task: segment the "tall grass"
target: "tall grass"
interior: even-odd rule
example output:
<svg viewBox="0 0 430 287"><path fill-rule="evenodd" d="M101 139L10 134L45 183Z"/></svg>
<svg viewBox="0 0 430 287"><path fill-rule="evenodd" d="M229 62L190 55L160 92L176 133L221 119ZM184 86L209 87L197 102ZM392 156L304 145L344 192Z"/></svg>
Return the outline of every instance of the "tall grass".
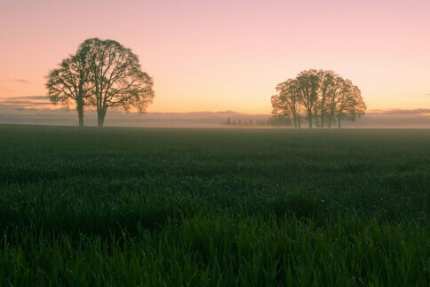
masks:
<svg viewBox="0 0 430 287"><path fill-rule="evenodd" d="M103 130L36 127L5 127L0 127L0 227L2 232L0 242L0 286L430 286L430 193L430 167L430 131L357 131L213 130L169 130L111 129Z"/></svg>

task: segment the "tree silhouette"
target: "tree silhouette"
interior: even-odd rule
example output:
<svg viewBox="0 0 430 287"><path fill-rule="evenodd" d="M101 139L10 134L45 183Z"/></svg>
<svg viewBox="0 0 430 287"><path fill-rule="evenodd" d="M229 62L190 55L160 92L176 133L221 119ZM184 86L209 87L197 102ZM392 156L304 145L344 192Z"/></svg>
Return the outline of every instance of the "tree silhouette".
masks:
<svg viewBox="0 0 430 287"><path fill-rule="evenodd" d="M154 97L154 93L152 88L153 82L150 76L142 71L140 65L138 57L130 49L126 48L116 41L110 40L102 40L95 38L86 40L82 43L78 51L78 55L82 55L86 59L89 69L89 79L94 87L93 92L94 100L97 110L98 127L103 127L106 115L109 108L120 108L126 111L134 109L140 112L144 112Z"/></svg>
<svg viewBox="0 0 430 287"><path fill-rule="evenodd" d="M274 109L273 112L277 117L289 117L291 120L295 128L301 128L300 108L301 100L301 96L298 89L298 84L296 80L290 80L279 84L276 88L278 95L272 96L272 105Z"/></svg>
<svg viewBox="0 0 430 287"><path fill-rule="evenodd" d="M301 117L306 116L309 128L311 128L315 125L322 127L331 127L335 122L339 128L343 120L349 120L353 121L365 114L366 106L362 97L360 89L352 84L351 80L346 80L331 71L317 70L312 69L299 73L295 79L290 79L277 85L276 89L277 93L272 99L273 113L274 117L284 117L289 118L295 128L301 128Z"/></svg>
<svg viewBox="0 0 430 287"><path fill-rule="evenodd" d="M309 71L304 71L299 74L296 79L298 85L297 85L299 92L301 95L302 104L306 110L309 129L313 127L314 115L316 111L318 99L318 92L320 83L320 79L317 70L307 70Z"/></svg>
<svg viewBox="0 0 430 287"><path fill-rule="evenodd" d="M330 97L333 93L335 89L335 84L336 76L334 72L330 71L319 71L318 74L320 81L320 99L318 103L319 114L320 118L320 126L323 127L327 124L325 122L330 120L329 115L329 109Z"/></svg>
<svg viewBox="0 0 430 287"><path fill-rule="evenodd" d="M84 127L84 106L89 99L90 95L91 85L88 80L89 74L89 70L85 58L78 54L79 55L73 55L65 59L60 63L59 67L51 71L48 76L48 80L46 86L48 90L48 95L51 102L55 104L61 103L64 104L68 104L72 102L77 108L79 127Z"/></svg>
<svg viewBox="0 0 430 287"><path fill-rule="evenodd" d="M98 127L103 127L108 108L120 108L126 111L135 110L143 113L154 97L153 82L150 76L142 71L140 65L138 57L129 49L124 47L118 42L111 40L102 40L94 38L85 41L81 44L76 54L62 61L58 68L49 73L47 85L50 102L68 104L74 101L78 114L80 128L84 125L84 105L91 105L96 106Z"/></svg>

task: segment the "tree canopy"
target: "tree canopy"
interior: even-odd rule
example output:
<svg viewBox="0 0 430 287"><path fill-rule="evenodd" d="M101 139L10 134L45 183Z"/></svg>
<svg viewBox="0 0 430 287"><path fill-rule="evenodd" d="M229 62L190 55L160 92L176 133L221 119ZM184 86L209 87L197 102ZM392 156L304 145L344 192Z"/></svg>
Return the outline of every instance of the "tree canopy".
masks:
<svg viewBox="0 0 430 287"><path fill-rule="evenodd" d="M49 74L47 84L48 94L50 101L56 104L60 103L69 105L71 103L75 104L78 114L79 126L83 128L84 122L84 105L88 104L89 97L91 96L91 84L89 80L89 69L84 56L78 54L70 56L62 61L59 66L59 67L53 70Z"/></svg>
<svg viewBox="0 0 430 287"><path fill-rule="evenodd" d="M96 107L97 112L98 126L103 127L108 108L118 108L127 111L133 110L143 112L152 101L154 96L152 78L146 73L142 71L137 55L116 41L112 40L104 40L93 38L83 41L76 53L63 61L60 66L49 74L47 86L50 100L55 103L68 103L73 100L78 110L80 125L83 126L83 111L85 105Z"/></svg>
<svg viewBox="0 0 430 287"><path fill-rule="evenodd" d="M335 124L340 127L343 120L349 120L353 121L365 114L366 106L362 97L360 89L349 80L343 78L331 71L318 70L312 69L300 72L296 78L288 80L277 85L276 90L277 94L272 97L273 117L288 117L290 124L296 128L301 128L303 119L307 120L309 129L315 126L322 127L331 127Z"/></svg>

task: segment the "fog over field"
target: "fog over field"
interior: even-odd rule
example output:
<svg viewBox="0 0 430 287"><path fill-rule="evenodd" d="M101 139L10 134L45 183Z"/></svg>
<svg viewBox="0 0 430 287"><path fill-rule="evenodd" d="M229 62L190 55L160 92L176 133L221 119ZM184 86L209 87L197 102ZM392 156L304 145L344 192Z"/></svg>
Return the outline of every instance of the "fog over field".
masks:
<svg viewBox="0 0 430 287"><path fill-rule="evenodd" d="M169 113L149 112L144 114L134 113L128 113L116 111L111 111L106 120L106 126L149 127L203 127L212 128L229 127L251 127L255 126L264 127L270 127L267 123L272 116L269 114L247 114L230 111L206 112L207 111L198 112L180 113L182 112ZM0 102L0 124L21 124L44 125L63 125L68 126L77 125L76 110L67 108L54 107L48 104L45 97L41 96L23 98L8 98ZM354 122L345 121L344 127L349 128L430 128L430 109L415 109L411 110L401 109L395 110L371 110L362 118ZM97 126L96 114L93 110L86 112L86 120L88 126ZM242 123L234 125L227 125L228 119Z"/></svg>

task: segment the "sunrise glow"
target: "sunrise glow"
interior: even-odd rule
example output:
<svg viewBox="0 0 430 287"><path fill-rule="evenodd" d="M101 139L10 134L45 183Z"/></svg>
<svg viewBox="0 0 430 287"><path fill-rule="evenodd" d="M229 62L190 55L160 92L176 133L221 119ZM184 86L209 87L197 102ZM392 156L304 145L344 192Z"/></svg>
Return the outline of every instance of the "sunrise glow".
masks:
<svg viewBox="0 0 430 287"><path fill-rule="evenodd" d="M182 111L214 111L231 110L248 113L271 113L270 98L277 83L293 77L302 70L312 68L333 70L352 80L361 88L369 109L416 109L430 106L430 16L430 2L425 0L405 1L392 0L374 1L333 0L323 1L226 0L212 1L193 0L95 1L3 0L0 4L0 99L40 96L46 95L45 83L48 72L66 56L74 51L83 40L89 37L111 38L120 41L139 55L143 69L154 78L156 97L149 111L177 112Z"/></svg>

